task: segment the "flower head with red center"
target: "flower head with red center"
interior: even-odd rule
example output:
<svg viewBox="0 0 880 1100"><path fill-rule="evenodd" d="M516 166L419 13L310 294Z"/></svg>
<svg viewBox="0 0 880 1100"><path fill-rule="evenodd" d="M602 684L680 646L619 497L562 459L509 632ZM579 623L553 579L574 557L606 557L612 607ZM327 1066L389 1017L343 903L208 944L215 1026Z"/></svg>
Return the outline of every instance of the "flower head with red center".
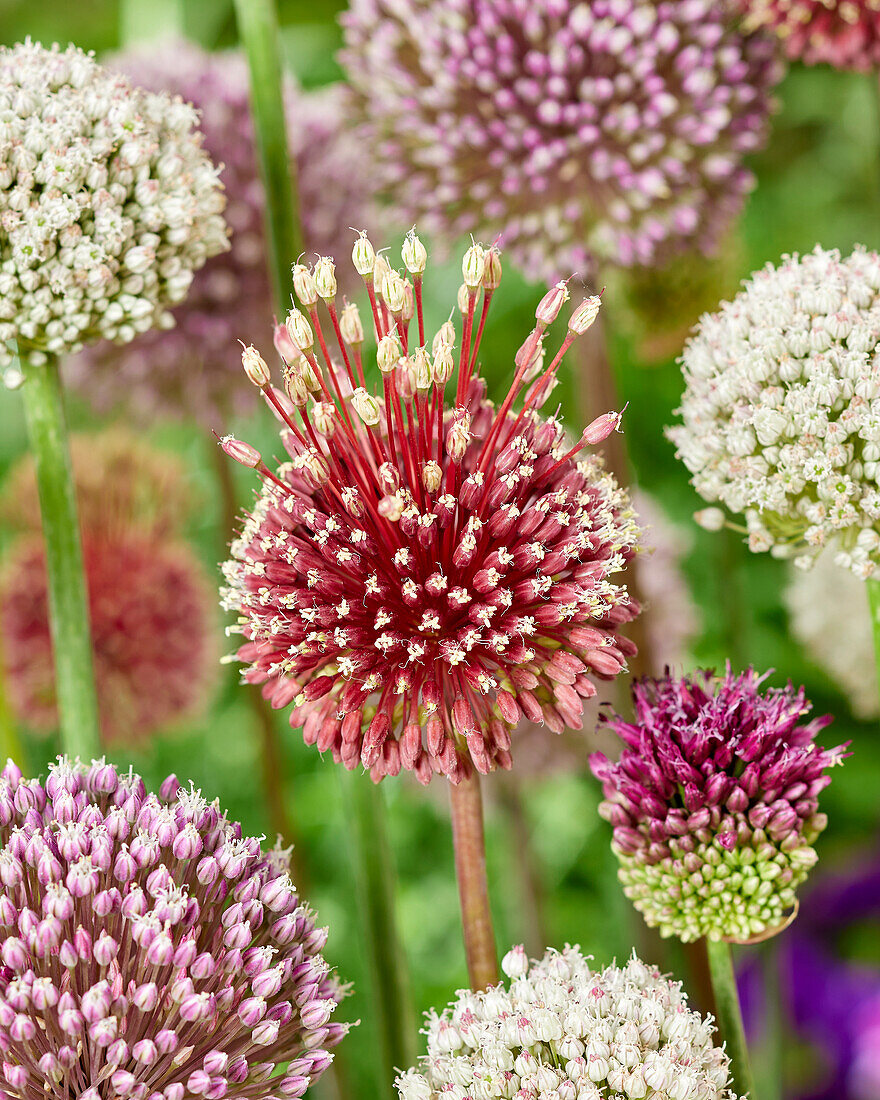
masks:
<svg viewBox="0 0 880 1100"><path fill-rule="evenodd" d="M838 68L865 71L874 69L880 61L880 2L876 0L738 0L746 15L746 25L751 28L772 28L782 39L789 57L809 64L828 63Z"/></svg>
<svg viewBox="0 0 880 1100"><path fill-rule="evenodd" d="M261 683L276 707L294 702L291 725L302 725L305 739L349 767L367 766L376 780L407 767L424 783L437 771L456 783L471 771L510 766L510 732L523 716L556 729L580 724L584 700L596 693L590 675L613 677L634 649L616 630L639 610L617 576L634 550L639 534L628 498L595 457L578 459L581 449L604 439L619 423L618 413L607 414L591 424L572 448L564 444L562 424L539 414L567 348L594 320L600 302L589 297L572 312L561 347L544 363L546 331L569 296L565 284L554 286L536 309L537 324L516 355L511 388L497 410L487 399L477 363L486 314L500 278L499 254L474 244L464 257L460 338L448 320L429 344L421 311L425 249L411 232L401 253L409 277L393 272L362 235L352 257L367 286L382 392L366 390L363 327L355 305L336 310L334 265L323 258L312 271L294 268L294 284L305 312L295 309L276 331L276 346L286 363L286 395L272 388L267 364L252 347L244 350L244 369L281 416L290 461L271 473L253 448L229 437L222 442L228 454L259 471L265 484L226 565L225 604L239 613L247 682ZM319 301L325 305L338 363L319 313Z"/></svg>
<svg viewBox="0 0 880 1100"><path fill-rule="evenodd" d="M85 1100L183 1100L229 1096L299 1098L333 1061L330 1049L345 1035L346 1025L330 1021L343 992L320 953L328 936L296 893L288 875L289 851L266 850L197 791L183 789L173 775L163 782L159 797L147 791L140 777L98 761L88 765L60 758L44 782L25 779L10 761L0 776L0 926L0 1033L4 1095L12 1100L77 1096Z"/></svg>
<svg viewBox="0 0 880 1100"><path fill-rule="evenodd" d="M616 764L597 752L589 762L606 795L599 812L615 827L613 844L625 890L648 924L688 942L703 936L741 941L773 935L796 903L795 891L817 860L812 845L827 823L818 809L818 795L831 780L826 770L842 760L842 747L826 750L815 743L816 734L830 722L830 716L798 724L811 707L800 688L759 690L764 679L751 670L736 676L728 669L723 679L704 671L681 679L644 680L633 685L635 720L630 723L614 713L606 721L625 744Z"/></svg>

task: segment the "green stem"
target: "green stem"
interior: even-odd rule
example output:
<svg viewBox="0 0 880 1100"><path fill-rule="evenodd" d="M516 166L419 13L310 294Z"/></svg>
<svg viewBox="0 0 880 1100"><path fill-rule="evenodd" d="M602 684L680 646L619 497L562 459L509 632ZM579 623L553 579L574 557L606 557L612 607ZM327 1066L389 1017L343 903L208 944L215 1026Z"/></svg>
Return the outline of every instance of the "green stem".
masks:
<svg viewBox="0 0 880 1100"><path fill-rule="evenodd" d="M276 307L283 318L289 309L290 271L303 249L301 229L299 223L294 165L289 155L282 89L282 80L277 17L273 0L234 0L240 37L247 54L250 73L251 98L260 168L265 194L265 213L270 269Z"/></svg>
<svg viewBox="0 0 880 1100"><path fill-rule="evenodd" d="M35 364L22 357L21 365L24 381L21 389L31 449L34 456L46 554L49 591L50 618L62 749L67 755L91 759L101 754L88 608L74 483L57 361L51 357L46 363Z"/></svg>
<svg viewBox="0 0 880 1100"><path fill-rule="evenodd" d="M733 1090L737 1096L749 1096L754 1100L755 1092L748 1048L746 1040L730 948L726 942L706 939L706 947L721 1037L725 1042L730 1059Z"/></svg>
<svg viewBox="0 0 880 1100"><path fill-rule="evenodd" d="M872 577L867 579L866 583L870 612L878 686L880 688L880 579Z"/></svg>
<svg viewBox="0 0 880 1100"><path fill-rule="evenodd" d="M415 1031L407 973L395 915L395 874L385 826L385 809L381 790L364 775L349 773L339 766L342 799L348 813L358 902L358 917L362 924L367 950L374 1005L373 1011L380 1055L378 1095L386 1095L397 1069L404 1069L416 1062Z"/></svg>

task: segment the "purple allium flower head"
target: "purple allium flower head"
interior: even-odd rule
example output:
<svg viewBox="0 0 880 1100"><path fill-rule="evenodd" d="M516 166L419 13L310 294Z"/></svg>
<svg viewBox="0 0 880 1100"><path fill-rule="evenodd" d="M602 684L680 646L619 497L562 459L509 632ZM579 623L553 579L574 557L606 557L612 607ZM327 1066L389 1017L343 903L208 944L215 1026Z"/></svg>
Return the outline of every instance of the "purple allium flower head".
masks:
<svg viewBox="0 0 880 1100"><path fill-rule="evenodd" d="M605 720L625 744L620 759L613 763L601 752L591 757L591 768L602 783L605 797L599 812L614 825L613 848L620 862L620 876L627 894L650 925L687 942L704 936L742 941L774 933L796 902L795 891L817 859L812 844L827 823L818 810L818 794L831 780L826 770L842 759L842 747L825 751L813 740L831 717L798 724L810 708L801 688L759 690L764 679L751 670L736 676L728 669L723 679L704 672L680 679L643 680L632 687L636 718L630 723L613 713Z"/></svg>
<svg viewBox="0 0 880 1100"><path fill-rule="evenodd" d="M238 341L255 342L271 327L272 313L263 224L263 192L257 167L246 61L238 52L210 54L191 44L179 43L135 51L116 57L111 63L139 85L176 94L199 109L206 147L222 169L220 177L228 200L226 215L232 234L230 251L208 263L194 281L187 299L174 313L174 327L148 333L124 348L105 345L90 350L70 367L70 380L100 410L121 406L142 420L157 414L194 417L216 427L233 411L249 408L253 394L241 372ZM303 94L289 77L285 79L284 92L290 152L295 161L306 248L319 255L345 248L352 216L359 225L371 222L359 165L360 145L347 128L346 94L340 86Z"/></svg>
<svg viewBox="0 0 880 1100"><path fill-rule="evenodd" d="M551 280L596 264L655 264L684 245L711 250L754 181L742 158L763 144L770 107L769 91L781 73L771 37L743 35L731 27L729 0L597 0L589 4L556 0L354 0L343 18L347 46L342 56L357 94L366 137L375 150L375 171L399 211L445 240L472 231L487 239L497 237L526 273Z"/></svg>
<svg viewBox="0 0 880 1100"><path fill-rule="evenodd" d="M750 29L770 27L782 38L788 57L811 64L828 63L838 68L871 71L880 63L880 3L876 0L737 0L745 15L745 23Z"/></svg>
<svg viewBox="0 0 880 1100"><path fill-rule="evenodd" d="M294 269L294 286L301 303L276 330L275 345L285 361L286 395L272 388L269 367L253 347L244 350L244 369L281 416L289 460L272 473L251 446L227 436L221 443L231 457L259 471L264 486L226 565L225 606L239 615L238 629L247 639L237 655L250 666L244 675L280 708L294 702L290 725L303 727L304 739L352 769L364 765L377 780L410 768L424 784L437 772L457 783L475 768L511 767L510 732L524 717L556 729L581 725L584 700L596 694L592 676L614 677L635 647L617 632L639 609L619 577L639 539L631 503L596 456L578 457L620 425L618 413L604 414L570 446L558 420L540 415L565 352L598 315L599 298L587 298L573 310L557 351L545 365L544 343L569 294L564 282L550 290L536 307L536 325L510 364L510 390L497 410L487 399L479 359L484 317L502 276L498 252L474 244L464 256L460 338L450 318L430 340L426 335L421 301L426 249L411 231L401 249L408 276L393 272L364 235L355 242L353 260L366 285L379 345L370 352L356 304L337 310L335 265L328 259ZM382 378L381 391L367 392L364 370Z"/></svg>
<svg viewBox="0 0 880 1100"><path fill-rule="evenodd" d="M57 1095L96 1100L105 1095L135 1100L183 1100L187 1097L300 1097L332 1060L329 1049L343 1037L346 1027L330 1021L342 992L320 953L327 935L300 900L287 873L288 853L277 848L267 852L196 791L183 789L171 775L158 795L148 794L140 777L98 761L88 765L59 758L45 781L26 780L10 761L0 777L0 916L3 928L0 975L0 1041L3 1051L4 1096L21 1100Z"/></svg>

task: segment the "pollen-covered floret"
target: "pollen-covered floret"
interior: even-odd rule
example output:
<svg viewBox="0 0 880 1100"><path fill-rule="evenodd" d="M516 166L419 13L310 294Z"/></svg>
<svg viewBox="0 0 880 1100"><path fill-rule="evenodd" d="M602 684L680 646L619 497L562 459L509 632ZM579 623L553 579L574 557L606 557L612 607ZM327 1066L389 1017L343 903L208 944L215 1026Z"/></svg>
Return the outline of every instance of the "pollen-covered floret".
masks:
<svg viewBox="0 0 880 1100"><path fill-rule="evenodd" d="M35 362L47 354L66 355L102 338L124 343L150 328L172 324L169 308L185 298L195 272L210 257L229 247L223 218L224 198L215 168L204 151L195 110L181 101L135 89L122 77L99 66L92 57L74 47L46 49L30 41L0 50L0 113L3 137L0 155L0 368L12 363L11 340Z"/></svg>
<svg viewBox="0 0 880 1100"><path fill-rule="evenodd" d="M667 431L699 492L708 502L718 502L735 514L745 514L750 549L792 558L805 569L825 547L864 580L874 572L880 559L880 382L875 361L880 338L880 255L858 247L849 257L817 247L811 254L786 256L778 266L769 265L752 276L732 301L722 303L718 312L705 315L682 356L685 390L679 412L683 422ZM706 526L716 529L724 523L723 512L712 507L697 515Z"/></svg>
<svg viewBox="0 0 880 1100"><path fill-rule="evenodd" d="M483 320L501 273L498 254L473 245L464 259L460 335L449 319L429 341L422 316L422 245L412 233L402 249L407 274L393 273L365 236L357 239L352 259L365 282L378 343L379 393L365 388L363 325L352 303L338 313L334 294L322 299L330 321L321 321L315 290L328 271L294 271L301 304L276 331L276 346L286 363L286 395L270 387L266 363L254 349L245 349L244 368L281 415L290 460L272 473L254 449L228 438L222 444L230 455L259 471L265 484L226 565L225 606L238 612L246 641L237 656L250 665L245 680L262 685L276 707L294 703L291 725L302 725L305 739L352 769L362 763L378 779L408 767L425 783L437 771L457 782L474 766L481 771L510 766L510 732L524 716L558 730L581 725L584 700L596 693L591 676L614 677L635 648L616 631L638 611L619 577L639 538L630 502L596 457L578 458L583 447L600 441L620 423L617 414L602 416L570 447L560 422L540 415L564 352L595 318L599 299L589 298L572 312L562 345L545 365L547 330L569 296L561 282L538 304L536 327L517 353L510 390L498 410L488 401L477 363Z"/></svg>
<svg viewBox="0 0 880 1100"><path fill-rule="evenodd" d="M542 960L529 961L521 945L506 954L501 965L510 981L481 992L462 990L442 1014L427 1013L427 1052L419 1067L401 1074L395 1082L400 1100L440 1100L449 1096L558 1097L568 1100L600 1100L607 1096L639 1098L661 1096L676 1100L735 1100L728 1086L730 1062L726 1052L713 1044L714 1025L691 1009L680 986L634 956L626 964L593 971L578 946L547 952Z"/></svg>

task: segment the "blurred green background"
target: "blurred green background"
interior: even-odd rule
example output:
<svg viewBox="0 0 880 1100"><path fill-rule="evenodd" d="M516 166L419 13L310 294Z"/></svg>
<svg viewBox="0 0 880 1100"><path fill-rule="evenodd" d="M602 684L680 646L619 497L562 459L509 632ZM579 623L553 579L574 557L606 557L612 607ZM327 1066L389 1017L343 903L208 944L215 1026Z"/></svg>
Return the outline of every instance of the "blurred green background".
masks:
<svg viewBox="0 0 880 1100"><path fill-rule="evenodd" d="M700 504L661 429L671 421L682 384L673 356L647 365L643 355L655 316L663 318L674 283L654 280L648 298L656 313L633 309L633 295L611 278L604 306L619 393L629 403L624 424L636 479L690 535L690 549L684 564L693 595L701 608L703 632L692 647L695 664L721 666L725 658L725 588L741 599L737 626L740 652L760 669L774 667L776 681L804 682L818 712L834 713L834 742L852 740L853 758L822 797L831 824L819 843L820 865L840 867L866 849L876 849L880 816L880 739L875 725L855 722L837 688L790 638L782 596L787 576L784 564L697 529L690 518ZM768 148L752 161L758 180L728 253L707 281L721 293L734 293L738 279L786 251L810 250L817 242L846 251L855 243L880 246L880 129L876 77L794 67L778 90L779 107ZM664 965L687 976L689 962L680 951L651 941L616 886L608 826L597 817L598 790L583 760L581 770L534 783L521 775L516 789L494 778L486 783L491 886L500 946L525 939L531 949L577 941L601 963L628 955L633 945L654 951ZM407 779L382 784L399 878L398 915L413 976L415 1009L443 1004L466 981L444 783L437 779L426 791ZM309 881L309 899L332 930L326 955L362 991L367 982L338 768L305 746L280 713L290 804ZM257 735L234 668L228 667L211 710L199 726L166 732L148 751L132 750L135 765L152 784L171 771L219 797L231 815L257 834L270 831L261 795ZM115 3L6 2L0 6L0 35L6 44L30 36L101 51L119 47L123 20ZM279 0L285 58L304 86L319 86L341 76L333 55L340 41L337 1ZM221 508L204 434L192 426L156 425L149 438L184 457L202 510L188 534L212 570L222 553ZM530 328L538 292L507 266L483 344L486 373L497 389L509 375L514 351ZM347 1097L377 1096L376 1084L365 1069L376 1035L366 1001L356 993L342 1010L362 1024L343 1046ZM228 0L187 0L187 34L209 48L235 45L237 29ZM0 393L0 474L26 450L19 397L4 391ZM214 426L248 439L269 456L279 450L272 419L256 410L252 421ZM459 281L455 266L428 273L429 311L436 320L445 317ZM675 349L697 314L684 308L663 341ZM541 929L525 896L530 876L542 887ZM31 742L28 763L39 772L53 746ZM96 421L83 406L70 409L74 428L93 427ZM858 950L880 967L880 937L872 936ZM235 470L243 502L256 484L249 471ZM564 413L572 405L570 376L561 396ZM511 799L526 812L521 824L512 820ZM530 867L522 849L523 836L531 837Z"/></svg>

